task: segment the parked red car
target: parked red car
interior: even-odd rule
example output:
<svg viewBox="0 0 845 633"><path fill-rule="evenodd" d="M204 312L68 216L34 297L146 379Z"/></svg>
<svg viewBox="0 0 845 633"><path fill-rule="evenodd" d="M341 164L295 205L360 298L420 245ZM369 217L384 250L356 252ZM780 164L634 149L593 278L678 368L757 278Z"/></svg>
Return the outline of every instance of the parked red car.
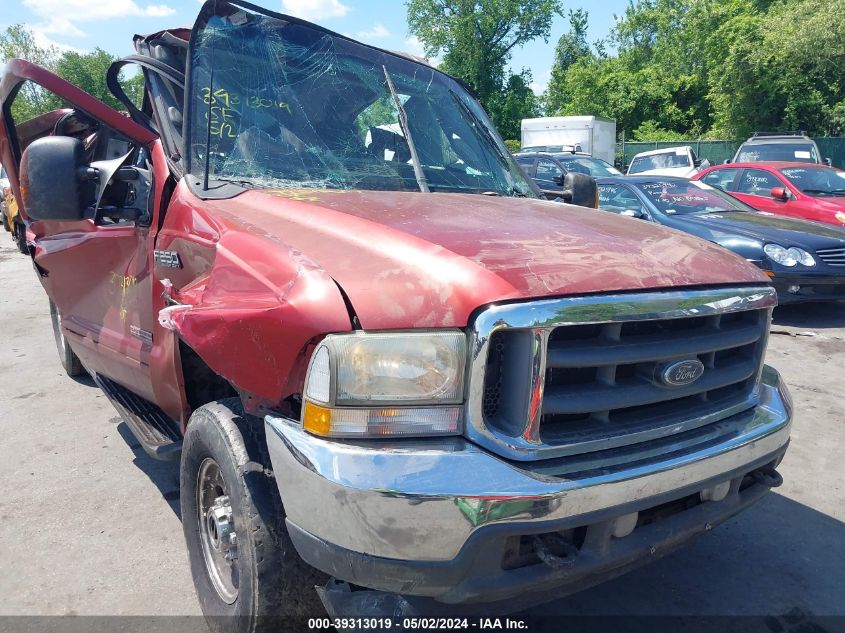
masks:
<svg viewBox="0 0 845 633"><path fill-rule="evenodd" d="M715 166L701 171L694 178L728 192L747 204L761 211L828 223L845 227L845 171L828 166L796 162L778 162L758 163L735 163Z"/></svg>

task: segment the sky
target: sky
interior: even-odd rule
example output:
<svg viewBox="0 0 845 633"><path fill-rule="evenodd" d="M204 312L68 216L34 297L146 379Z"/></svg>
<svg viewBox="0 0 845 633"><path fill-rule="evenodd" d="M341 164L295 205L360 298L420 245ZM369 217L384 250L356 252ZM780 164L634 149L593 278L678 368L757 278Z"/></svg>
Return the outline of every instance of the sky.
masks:
<svg viewBox="0 0 845 633"><path fill-rule="evenodd" d="M171 26L191 26L202 3L197 0L0 0L0 30L12 24L22 23L32 28L40 44L54 44L60 48L88 51L98 47L120 57L132 53L132 36L137 33L148 34ZM404 0L251 0L269 9L311 20L326 27L379 47L423 55L421 43L408 33ZM527 67L533 74L535 92L542 92L549 80L555 45L558 39L567 29L567 21L559 16L554 22L549 42L535 41L514 52L510 66L517 71ZM564 0L565 10L583 8L590 12L589 37L591 41L607 36L614 23L614 14L622 14L629 0Z"/></svg>

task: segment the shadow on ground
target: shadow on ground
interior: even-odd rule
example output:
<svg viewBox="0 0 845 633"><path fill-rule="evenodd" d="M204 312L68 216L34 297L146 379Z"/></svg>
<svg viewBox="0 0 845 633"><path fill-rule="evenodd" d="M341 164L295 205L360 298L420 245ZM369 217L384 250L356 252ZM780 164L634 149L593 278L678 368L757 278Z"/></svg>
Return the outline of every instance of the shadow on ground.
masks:
<svg viewBox="0 0 845 633"><path fill-rule="evenodd" d="M133 452L133 464L142 471L159 490L173 512L181 519L181 514L179 496L179 461L167 462L154 459L147 454L124 421L118 417L112 419L118 424L117 431Z"/></svg>
<svg viewBox="0 0 845 633"><path fill-rule="evenodd" d="M795 304L780 306L775 309L773 315L773 325L787 326L814 329L837 328L845 327L845 301L837 302L824 302Z"/></svg>
<svg viewBox="0 0 845 633"><path fill-rule="evenodd" d="M92 377L86 373L81 374L83 375L71 377L71 381L72 380L81 385L94 388L98 388Z"/></svg>
<svg viewBox="0 0 845 633"><path fill-rule="evenodd" d="M701 626L714 624L710 616L750 616L746 618L726 619L717 629L725 631L767 630L773 633L816 633L845 631L845 523L776 493L770 493L747 511L664 558L604 584L530 610L528 614L539 616L624 616L634 625L638 616L694 617L687 630L696 630L695 618L703 616Z"/></svg>

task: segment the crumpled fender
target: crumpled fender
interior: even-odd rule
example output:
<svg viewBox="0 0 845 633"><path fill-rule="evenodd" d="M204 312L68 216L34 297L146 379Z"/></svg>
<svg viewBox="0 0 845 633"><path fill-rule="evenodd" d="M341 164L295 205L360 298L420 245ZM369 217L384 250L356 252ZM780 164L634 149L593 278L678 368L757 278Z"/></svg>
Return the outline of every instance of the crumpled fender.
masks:
<svg viewBox="0 0 845 633"><path fill-rule="evenodd" d="M351 330L350 316L338 287L332 278L303 255L274 238L224 221L214 228L219 229L218 239L194 248L214 250L208 271L178 290L174 290L168 279L162 281L171 304L159 311L159 322L164 328L175 331L182 340L196 352L213 371L227 380L240 392L248 408L277 405L290 395L301 391L307 364L308 346L327 333ZM176 238L183 258L191 258L190 232L170 230L157 247L164 248Z"/></svg>

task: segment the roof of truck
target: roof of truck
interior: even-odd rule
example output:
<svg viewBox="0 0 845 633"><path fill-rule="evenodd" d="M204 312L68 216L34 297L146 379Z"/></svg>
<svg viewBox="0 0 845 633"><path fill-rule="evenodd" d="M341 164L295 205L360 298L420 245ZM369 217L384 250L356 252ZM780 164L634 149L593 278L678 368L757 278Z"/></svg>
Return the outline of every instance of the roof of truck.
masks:
<svg viewBox="0 0 845 633"><path fill-rule="evenodd" d="M647 151L636 154L634 158L641 157L649 156L667 153L672 153L678 150L692 150L691 146L676 146Z"/></svg>

